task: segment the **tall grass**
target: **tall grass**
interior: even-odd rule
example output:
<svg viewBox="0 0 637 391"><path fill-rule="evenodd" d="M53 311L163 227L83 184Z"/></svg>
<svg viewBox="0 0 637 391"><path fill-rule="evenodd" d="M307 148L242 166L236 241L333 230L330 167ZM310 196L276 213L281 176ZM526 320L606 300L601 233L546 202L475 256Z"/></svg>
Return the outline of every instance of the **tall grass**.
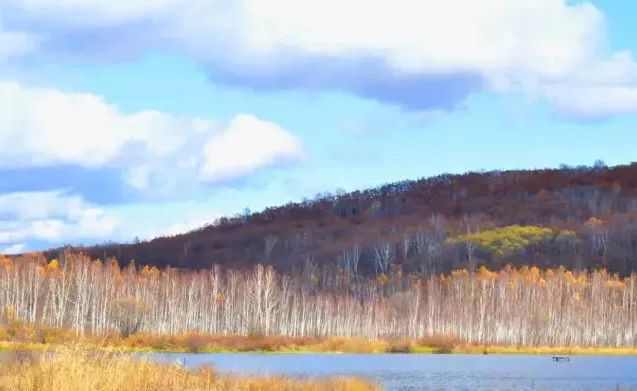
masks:
<svg viewBox="0 0 637 391"><path fill-rule="evenodd" d="M208 367L190 371L177 364L163 364L118 353L93 352L79 347L67 347L50 354L16 354L3 360L0 364L0 390L25 391L175 391L191 390L196 391L211 391L240 390L251 391L272 390L293 391L370 391L380 389L375 386L355 378L343 378L324 380L296 380L279 377L257 378L221 375Z"/></svg>
<svg viewBox="0 0 637 391"><path fill-rule="evenodd" d="M521 354L604 354L637 355L637 347L627 347L525 346L470 344L455 336L438 334L416 339L389 338L381 339L369 339L358 337L294 337L275 335L220 335L196 333L164 334L141 333L123 337L115 332L97 336L88 334L82 336L69 329L58 329L21 322L14 322L8 325L0 323L0 351L48 351L69 345L80 345L92 351L163 352L209 353L218 352L237 352L362 353L404 353L437 354L458 353L483 354L504 353Z"/></svg>
<svg viewBox="0 0 637 391"><path fill-rule="evenodd" d="M423 351L423 347L428 349L433 353L449 353L459 341L455 338L440 336L416 340L394 338L380 339L370 339L359 337L294 337L275 335L220 335L196 333L165 334L139 333L124 337L114 332L108 333L98 336L87 334L81 336L68 329L57 329L44 326L15 321L8 324L0 325L0 349L15 351L49 350L58 346L73 344L79 344L93 350L177 352L203 353L210 352L322 352L355 353L408 353L416 351Z"/></svg>

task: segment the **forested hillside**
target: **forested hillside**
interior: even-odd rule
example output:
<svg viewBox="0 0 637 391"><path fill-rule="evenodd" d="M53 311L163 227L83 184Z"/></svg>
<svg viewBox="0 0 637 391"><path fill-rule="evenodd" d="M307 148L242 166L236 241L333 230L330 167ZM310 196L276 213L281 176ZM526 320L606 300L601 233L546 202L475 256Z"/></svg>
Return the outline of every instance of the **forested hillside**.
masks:
<svg viewBox="0 0 637 391"><path fill-rule="evenodd" d="M216 264L242 268L257 264L271 264L283 272L330 268L350 274L385 274L396 271L427 274L463 269L475 270L482 265L495 270L504 265L534 265L544 268L562 265L573 270L600 267L625 275L637 268L637 163L609 168L600 163L592 167L475 173L447 175L389 184L367 190L334 194L319 194L314 199L267 209L261 212L220 219L191 233L132 244L111 244L81 249L91 257L105 259L113 256L125 264L134 259L136 264L201 269ZM46 255L51 259L59 256L60 250L51 250Z"/></svg>

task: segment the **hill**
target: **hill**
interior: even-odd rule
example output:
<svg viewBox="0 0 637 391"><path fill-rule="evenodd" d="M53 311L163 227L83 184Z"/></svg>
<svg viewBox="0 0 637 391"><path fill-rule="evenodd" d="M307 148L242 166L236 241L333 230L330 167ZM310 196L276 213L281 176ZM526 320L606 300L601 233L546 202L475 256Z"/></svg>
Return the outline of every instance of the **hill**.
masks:
<svg viewBox="0 0 637 391"><path fill-rule="evenodd" d="M637 162L630 165L610 167L598 163L593 167L505 171L444 175L383 185L376 188L348 193L319 195L315 199L267 209L261 212L220 219L209 225L185 234L129 244L110 244L76 249L98 258L117 257L121 262L197 269L217 264L244 268L257 263L271 264L283 271L305 270L320 267L338 267L350 273L379 274L398 270L428 274L463 268L474 269L482 265L496 269L506 264L554 267L561 265L575 269L602 267L621 274L637 269ZM46 252L48 258L57 257L62 248Z"/></svg>

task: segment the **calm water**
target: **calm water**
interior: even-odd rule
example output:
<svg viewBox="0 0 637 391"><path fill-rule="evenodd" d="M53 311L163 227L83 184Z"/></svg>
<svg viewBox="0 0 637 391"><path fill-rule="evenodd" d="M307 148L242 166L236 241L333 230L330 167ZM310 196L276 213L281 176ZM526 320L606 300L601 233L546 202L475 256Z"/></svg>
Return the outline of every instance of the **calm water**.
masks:
<svg viewBox="0 0 637 391"><path fill-rule="evenodd" d="M177 360L191 368L206 364L214 366L219 371L245 374L266 375L278 374L302 377L337 376L342 375L363 377L379 383L387 390L469 390L497 391L512 390L557 390L561 391L588 390L637 390L637 357L573 356L570 362L556 363L548 356L498 355L407 355L400 354L382 355L348 354L262 354L250 353L242 354L224 353L220 354L152 354L151 358L173 362Z"/></svg>

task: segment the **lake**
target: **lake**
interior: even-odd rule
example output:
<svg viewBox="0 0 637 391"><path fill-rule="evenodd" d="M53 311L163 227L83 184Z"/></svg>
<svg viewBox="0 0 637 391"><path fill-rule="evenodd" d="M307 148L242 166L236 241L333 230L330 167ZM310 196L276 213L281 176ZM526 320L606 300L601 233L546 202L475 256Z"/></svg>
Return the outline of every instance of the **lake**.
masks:
<svg viewBox="0 0 637 391"><path fill-rule="evenodd" d="M197 354L157 353L149 355L153 359L170 362L179 361L189 368L195 368L202 365L210 365L222 372L257 375L282 375L298 377L355 376L375 381L388 390L448 391L452 390L507 391L520 390L555 391L637 390L637 357L617 356L571 356L569 362L553 362L551 356L531 355L462 355L372 354L275 354L241 353Z"/></svg>

